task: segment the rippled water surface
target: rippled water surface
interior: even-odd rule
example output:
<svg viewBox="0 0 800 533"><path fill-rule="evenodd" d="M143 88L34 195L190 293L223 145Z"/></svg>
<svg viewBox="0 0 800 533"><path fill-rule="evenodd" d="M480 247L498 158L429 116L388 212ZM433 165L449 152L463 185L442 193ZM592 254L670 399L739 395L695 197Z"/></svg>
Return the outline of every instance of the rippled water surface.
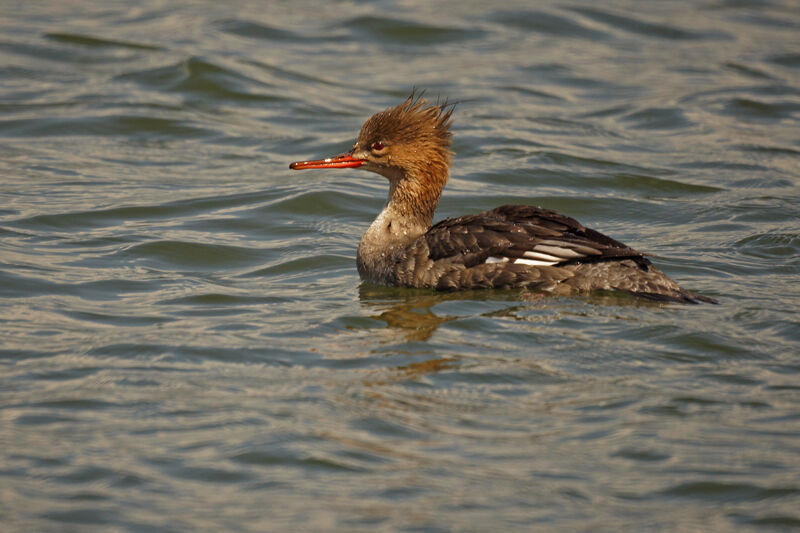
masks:
<svg viewBox="0 0 800 533"><path fill-rule="evenodd" d="M800 10L793 0L771 1L485 2L93 2L5 2L0 8L0 514L4 531L782 531L800 527ZM514 292L435 293L360 285L354 259L359 237L386 200L385 180L357 170L291 172L287 163L346 150L366 117L405 98L413 85L460 102L454 117L456 165L437 217L475 212L513 201L556 209L654 256L654 261L684 286L719 299L721 306L654 304L612 294L536 299Z"/></svg>

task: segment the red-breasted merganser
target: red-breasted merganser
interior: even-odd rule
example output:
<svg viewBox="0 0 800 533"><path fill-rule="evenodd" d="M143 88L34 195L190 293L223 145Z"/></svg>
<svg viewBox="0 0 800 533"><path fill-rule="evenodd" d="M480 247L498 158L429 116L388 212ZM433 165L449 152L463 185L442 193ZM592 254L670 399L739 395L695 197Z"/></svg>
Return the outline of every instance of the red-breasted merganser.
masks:
<svg viewBox="0 0 800 533"><path fill-rule="evenodd" d="M526 205L505 205L486 212L444 220L432 226L433 216L448 178L451 161L451 118L455 107L446 103L429 104L421 95L412 94L405 102L374 115L363 125L353 150L327 159L291 163L290 169L359 168L377 173L388 179L390 185L388 203L363 236L357 251L357 266L361 278L377 284L453 291L486 288L521 288L563 294L595 290L617 290L652 299L690 303L706 302L717 303L713 299L687 291L651 264L644 254L554 211Z"/></svg>

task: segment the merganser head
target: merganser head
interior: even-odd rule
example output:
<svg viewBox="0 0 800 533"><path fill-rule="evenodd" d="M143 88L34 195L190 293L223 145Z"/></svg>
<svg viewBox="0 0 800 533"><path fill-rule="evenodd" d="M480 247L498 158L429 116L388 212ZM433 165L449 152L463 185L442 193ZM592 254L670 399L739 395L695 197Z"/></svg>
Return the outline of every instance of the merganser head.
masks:
<svg viewBox="0 0 800 533"><path fill-rule="evenodd" d="M405 178L415 178L433 182L426 185L441 189L448 177L452 154L449 149L452 137L450 127L454 104L442 103L430 104L420 95L413 92L404 103L373 115L362 127L357 141L349 152L333 157L319 160L290 163L290 169L343 168L360 168L381 174L395 186Z"/></svg>

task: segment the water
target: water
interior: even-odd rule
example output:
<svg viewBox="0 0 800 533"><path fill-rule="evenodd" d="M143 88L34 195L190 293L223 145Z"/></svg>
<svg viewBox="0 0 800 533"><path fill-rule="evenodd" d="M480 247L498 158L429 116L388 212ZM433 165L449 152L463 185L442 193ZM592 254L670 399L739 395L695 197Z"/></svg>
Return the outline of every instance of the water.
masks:
<svg viewBox="0 0 800 533"><path fill-rule="evenodd" d="M506 2L494 8L483 2L91 2L5 2L0 8L0 511L4 531L782 531L800 527L800 14L795 2ZM514 292L434 293L360 285L354 260L358 239L385 201L386 183L380 177L352 170L291 172L287 163L346 150L368 115L403 100L413 85L460 102L455 117L455 168L437 217L455 216L513 202L554 208L654 256L657 264L688 288L720 299L721 306L657 305L613 295L527 300Z"/></svg>

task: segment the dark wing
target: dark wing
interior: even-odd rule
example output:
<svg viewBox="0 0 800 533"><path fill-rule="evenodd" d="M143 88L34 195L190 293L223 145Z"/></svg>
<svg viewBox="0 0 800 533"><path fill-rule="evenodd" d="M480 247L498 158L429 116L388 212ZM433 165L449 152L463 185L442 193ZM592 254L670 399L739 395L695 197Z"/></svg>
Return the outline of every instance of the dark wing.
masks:
<svg viewBox="0 0 800 533"><path fill-rule="evenodd" d="M434 261L457 259L468 268L481 264L503 263L533 267L562 266L566 264L628 259L634 259L645 271L650 263L641 253L596 231L586 228L574 219L552 211L532 206L506 205L483 213L444 220L433 226L424 236L429 250L430 258Z"/></svg>
<svg viewBox="0 0 800 533"><path fill-rule="evenodd" d="M575 220L552 211L530 206L507 205L480 214L444 220L435 225L425 234L408 245L397 258L393 271L393 282L399 285L450 290L488 288L530 288L546 291L553 290L560 285L573 290L619 290L657 300L697 303L701 301L717 303L712 299L686 291L662 272L655 268L642 253L598 232L585 227Z"/></svg>

